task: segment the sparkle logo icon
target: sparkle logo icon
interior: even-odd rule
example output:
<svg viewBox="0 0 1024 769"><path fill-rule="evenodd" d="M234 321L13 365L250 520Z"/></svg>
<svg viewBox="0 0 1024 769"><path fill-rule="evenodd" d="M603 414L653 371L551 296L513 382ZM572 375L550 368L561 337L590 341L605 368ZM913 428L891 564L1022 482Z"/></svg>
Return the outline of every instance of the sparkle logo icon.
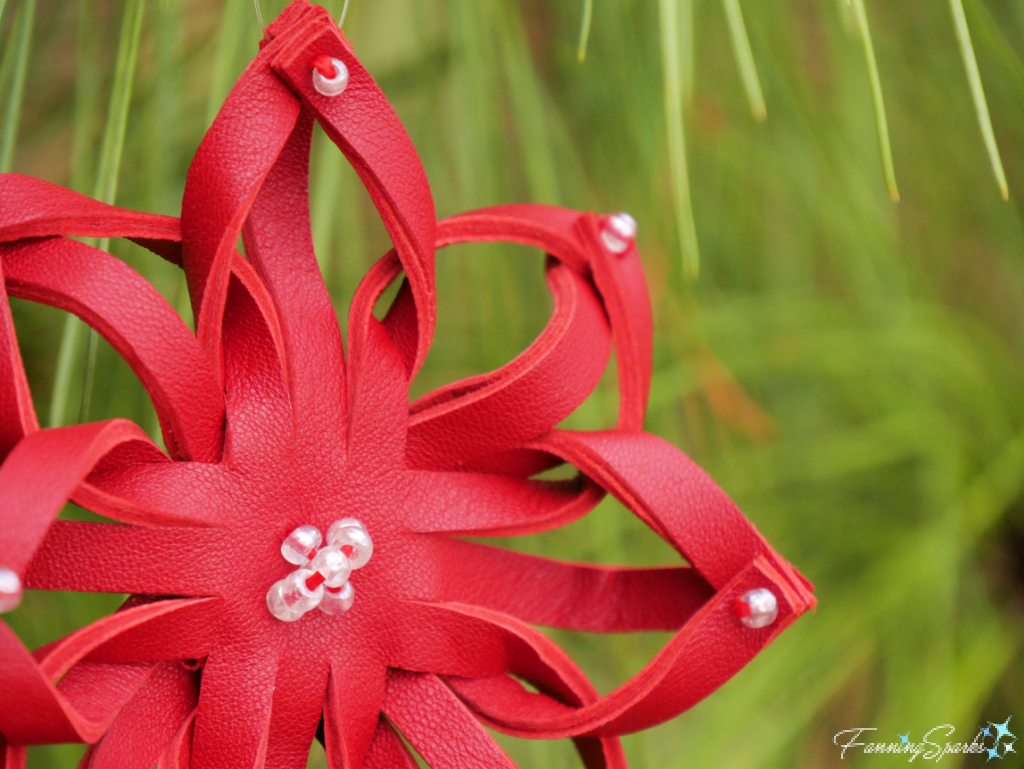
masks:
<svg viewBox="0 0 1024 769"><path fill-rule="evenodd" d="M1012 717L1008 716L1002 724L989 723L986 727L980 730L979 736L984 735L984 751L987 755L986 763L990 762L993 758L1002 759L1009 753L1016 753L1014 747L1016 736L1010 732L1008 726ZM990 737L994 740L992 746L988 748L987 741Z"/></svg>

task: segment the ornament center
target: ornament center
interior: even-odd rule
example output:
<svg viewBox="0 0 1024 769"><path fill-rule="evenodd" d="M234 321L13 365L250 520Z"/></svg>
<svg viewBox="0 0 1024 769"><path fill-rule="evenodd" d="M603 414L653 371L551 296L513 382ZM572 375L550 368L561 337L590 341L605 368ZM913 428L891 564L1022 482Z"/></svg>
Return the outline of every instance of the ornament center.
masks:
<svg viewBox="0 0 1024 769"><path fill-rule="evenodd" d="M300 567L286 577L272 585L267 594L267 605L271 614L281 621L292 622L316 608L327 615L340 615L349 610L354 602L354 588L348 580L351 572L364 566L372 556L373 543L364 525L356 519L346 518L334 522L328 530L326 546L321 548L323 538L320 531L311 525L299 526L286 537L281 546L281 552L286 561Z"/></svg>

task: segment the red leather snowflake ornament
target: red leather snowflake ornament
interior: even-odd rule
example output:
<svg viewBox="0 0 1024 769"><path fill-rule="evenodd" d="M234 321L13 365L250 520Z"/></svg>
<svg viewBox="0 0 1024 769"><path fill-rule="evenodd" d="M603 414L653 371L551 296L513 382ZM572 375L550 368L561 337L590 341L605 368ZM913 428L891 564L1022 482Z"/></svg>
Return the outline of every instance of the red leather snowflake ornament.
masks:
<svg viewBox="0 0 1024 769"><path fill-rule="evenodd" d="M22 588L131 593L121 610L33 653L0 621L0 768L22 766L25 744L87 742L86 767L304 768L311 741L319 735L333 768L415 768L399 732L434 769L512 765L481 725L525 738L573 738L589 768L625 766L618 736L670 719L714 691L814 603L810 584L776 554L712 480L673 446L641 430L651 375L652 316L632 220L527 204L481 210L437 222L428 183L414 148L388 102L323 9L295 0L274 23L204 139L189 170L180 220L118 209L32 178L5 174L0 184L0 598L13 607ZM502 369L445 387L409 405L407 389L429 350L435 324L434 249L465 241L513 241L543 248L554 313L535 343ZM7 296L22 297L73 312L102 334L136 372L157 408L167 453L126 419L39 430L17 344ZM346 349L313 252L307 195L309 150L314 119L354 165L395 245L367 274L352 302ZM551 561L466 541L458 537L522 535L558 527L587 513L609 492L680 553L687 565L651 570ZM661 652L636 677L602 698L570 658L534 625L598 632L676 631ZM184 269L196 319L195 335L152 287L122 261L68 236L127 237ZM589 433L555 429L596 387L615 343L621 395L617 428ZM277 617L267 591L301 573L303 591L334 590L335 611L296 604L285 590ZM119 523L55 521L68 499ZM580 470L575 481L536 480L537 473L565 461ZM372 311L385 288L405 274L383 322ZM288 539L300 527L313 527L322 543ZM372 558L359 550L360 530L372 545Z"/></svg>

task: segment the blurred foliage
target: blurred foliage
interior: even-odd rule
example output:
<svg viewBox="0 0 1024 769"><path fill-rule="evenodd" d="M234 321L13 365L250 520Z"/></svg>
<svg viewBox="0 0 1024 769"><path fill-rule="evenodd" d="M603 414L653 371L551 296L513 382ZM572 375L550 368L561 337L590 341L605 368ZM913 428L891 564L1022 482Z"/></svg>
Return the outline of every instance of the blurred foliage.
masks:
<svg viewBox="0 0 1024 769"><path fill-rule="evenodd" d="M532 201L635 214L656 315L655 374L647 428L677 444L708 469L775 546L817 584L820 605L719 692L677 720L623 740L634 767L816 767L838 764L832 734L866 724L889 736L951 722L966 740L982 720L1024 719L1024 400L1024 64L1024 1L963 0L977 68L973 92L954 21L960 2L749 2L686 0L595 2L581 41L582 0L354 0L345 26L357 52L392 100L422 156L441 216L489 204ZM92 193L104 163L101 153L115 78L124 14L139 0L0 1L0 102L14 170ZM223 98L257 48L259 24L248 0L147 0L115 201L121 206L177 215L188 162ZM462 246L438 253L439 321L436 342L412 395L506 362L532 341L550 313L540 254L509 246ZM359 277L390 245L366 195L338 151L317 134L312 183L314 239L342 324ZM634 564L673 563L675 556L615 503L607 500L594 514L564 530L507 544L563 558ZM605 692L639 669L665 640L663 636L556 634ZM39 645L113 609L119 597L33 593L9 619L28 644ZM61 312L15 301L15 318L38 412L47 419L64 322ZM154 411L127 366L101 341L90 418L129 417L156 434ZM128 243L111 246L190 317L178 270ZM521 765L537 769L577 765L569 744L501 739ZM616 404L614 369L568 424L578 429L613 425ZM80 402L87 346L84 337L70 347L68 403ZM73 765L80 746L33 748L34 767ZM880 149L890 145L902 203L889 200ZM1002 202L987 152L997 145L1011 194ZM992 141L980 132L975 103L983 82ZM264 0L264 19L280 11L282 0ZM875 119L883 94L887 120Z"/></svg>

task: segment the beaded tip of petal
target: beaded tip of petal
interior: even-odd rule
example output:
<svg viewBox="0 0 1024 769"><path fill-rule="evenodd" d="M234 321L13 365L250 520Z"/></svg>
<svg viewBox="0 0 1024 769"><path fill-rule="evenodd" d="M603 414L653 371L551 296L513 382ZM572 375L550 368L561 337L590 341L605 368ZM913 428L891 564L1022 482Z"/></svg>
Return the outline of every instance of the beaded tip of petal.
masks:
<svg viewBox="0 0 1024 769"><path fill-rule="evenodd" d="M754 629L765 627L772 624L778 617L778 604L775 595L766 588L758 588L747 592L742 596L737 597L734 602L734 608L737 617L744 626Z"/></svg>
<svg viewBox="0 0 1024 769"><path fill-rule="evenodd" d="M315 90L323 96L332 97L340 95L347 87L349 79L349 71L343 61L323 55L314 60L312 67L312 79Z"/></svg>
<svg viewBox="0 0 1024 769"><path fill-rule="evenodd" d="M600 232L601 240L609 252L618 255L624 254L632 244L637 234L637 223L629 213L621 212L610 216L605 220Z"/></svg>

